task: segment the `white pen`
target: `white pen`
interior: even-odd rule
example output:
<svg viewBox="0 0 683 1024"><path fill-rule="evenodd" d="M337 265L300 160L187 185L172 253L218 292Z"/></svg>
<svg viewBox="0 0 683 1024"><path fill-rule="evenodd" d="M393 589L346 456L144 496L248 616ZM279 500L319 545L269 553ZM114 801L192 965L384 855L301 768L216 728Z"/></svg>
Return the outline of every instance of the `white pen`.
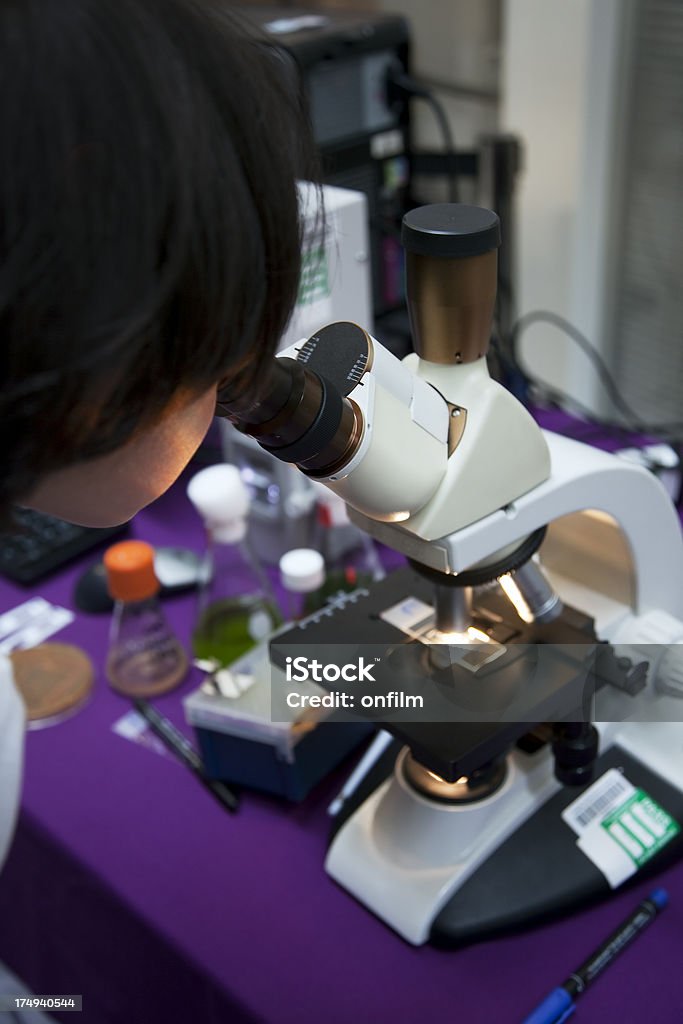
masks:
<svg viewBox="0 0 683 1024"><path fill-rule="evenodd" d="M327 812L329 816L336 816L345 802L350 797L379 758L394 738L390 733L384 730L380 730L338 794L328 807Z"/></svg>

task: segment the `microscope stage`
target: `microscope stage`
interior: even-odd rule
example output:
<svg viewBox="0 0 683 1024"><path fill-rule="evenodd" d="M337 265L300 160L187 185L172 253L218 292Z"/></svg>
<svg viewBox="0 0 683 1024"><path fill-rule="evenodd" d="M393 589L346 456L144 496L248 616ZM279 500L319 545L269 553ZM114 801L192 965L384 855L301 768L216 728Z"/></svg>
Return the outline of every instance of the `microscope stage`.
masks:
<svg viewBox="0 0 683 1024"><path fill-rule="evenodd" d="M587 720L596 684L595 659L597 643L591 618L569 607L552 624L524 624L506 599L490 589L475 597L473 624L482 635L483 644L427 644L416 638L415 629L397 627L395 608L432 606L432 586L407 567L370 587L337 598L332 604L271 641L271 660L283 670L297 658L340 667L351 662L373 665L368 683L321 678L321 685L331 693L354 695L353 712L371 718L410 747L417 761L447 781L453 781L504 755L509 748L539 722ZM490 657L473 653L492 650Z"/></svg>

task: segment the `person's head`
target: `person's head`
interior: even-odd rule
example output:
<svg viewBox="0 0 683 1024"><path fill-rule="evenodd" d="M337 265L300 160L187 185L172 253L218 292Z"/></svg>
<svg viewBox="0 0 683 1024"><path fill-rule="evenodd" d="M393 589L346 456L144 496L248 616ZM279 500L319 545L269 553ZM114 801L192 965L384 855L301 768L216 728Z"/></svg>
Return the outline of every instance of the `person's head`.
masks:
<svg viewBox="0 0 683 1024"><path fill-rule="evenodd" d="M92 525L123 521L170 485L198 445L210 422L218 380L237 374L249 385L273 350L295 303L300 264L300 225L295 182L311 152L298 99L288 69L274 51L236 25L219 0L0 0L0 512L16 501Z"/></svg>

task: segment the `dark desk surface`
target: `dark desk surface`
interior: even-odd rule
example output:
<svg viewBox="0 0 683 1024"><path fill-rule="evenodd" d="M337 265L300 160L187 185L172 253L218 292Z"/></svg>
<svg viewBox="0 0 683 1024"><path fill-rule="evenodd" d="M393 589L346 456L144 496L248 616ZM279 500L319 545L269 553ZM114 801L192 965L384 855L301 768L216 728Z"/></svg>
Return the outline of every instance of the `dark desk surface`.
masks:
<svg viewBox="0 0 683 1024"><path fill-rule="evenodd" d="M238 816L227 815L176 760L120 737L111 728L127 709L126 701L109 690L102 672L109 619L82 615L57 638L78 644L91 655L99 672L92 700L71 720L28 735L22 819L11 857L0 881L0 953L37 991L83 993L87 1022L258 1021L271 1024L460 1022L474 1024L518 1021L548 989L561 981L653 887L646 883L616 895L605 904L539 930L453 952L410 947L338 887L324 873L328 802L346 773L339 772L296 808L247 793ZM580 1003L577 1019L588 1024L618 1017L625 1021L674 1021L683 1018L683 990L679 979L683 928L683 867L660 876L671 895L671 907L606 973ZM180 543L198 549L201 533L181 487L138 516L133 533L156 544ZM57 604L69 606L77 565L35 590ZM193 598L177 597L167 601L168 614L183 639L188 638ZM176 693L158 700L160 709L185 730L180 699L198 684L195 672ZM0 585L0 611L31 595L3 581Z"/></svg>

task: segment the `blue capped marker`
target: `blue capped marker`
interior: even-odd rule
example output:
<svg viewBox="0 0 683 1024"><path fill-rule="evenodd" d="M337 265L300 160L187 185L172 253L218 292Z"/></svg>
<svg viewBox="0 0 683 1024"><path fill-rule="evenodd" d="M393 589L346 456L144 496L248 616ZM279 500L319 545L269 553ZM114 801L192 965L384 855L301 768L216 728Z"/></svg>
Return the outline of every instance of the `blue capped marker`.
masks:
<svg viewBox="0 0 683 1024"><path fill-rule="evenodd" d="M656 889L647 899L643 900L635 910L598 948L562 985L552 991L534 1011L524 1020L523 1024L563 1024L575 1011L575 1000L624 949L650 924L669 901L668 893L663 889Z"/></svg>

